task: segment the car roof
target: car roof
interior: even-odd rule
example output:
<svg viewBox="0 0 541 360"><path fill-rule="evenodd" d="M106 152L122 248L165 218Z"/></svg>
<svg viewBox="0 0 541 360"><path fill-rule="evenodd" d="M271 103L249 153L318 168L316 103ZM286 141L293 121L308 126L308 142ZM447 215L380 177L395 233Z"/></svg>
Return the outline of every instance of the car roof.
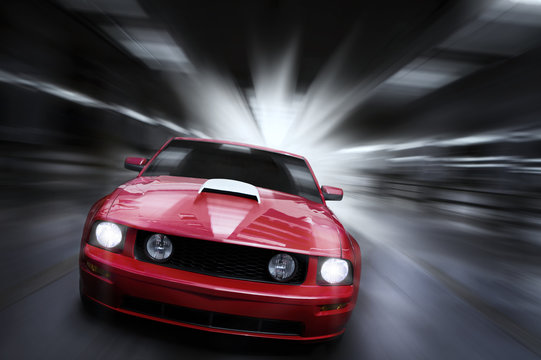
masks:
<svg viewBox="0 0 541 360"><path fill-rule="evenodd" d="M296 154L280 150L249 144L238 142L221 140L211 139L196 138L180 137L174 137L173 140L183 140L192 141L205 142L223 144L239 146L251 148L266 151L277 153L294 157L305 160L303 156Z"/></svg>

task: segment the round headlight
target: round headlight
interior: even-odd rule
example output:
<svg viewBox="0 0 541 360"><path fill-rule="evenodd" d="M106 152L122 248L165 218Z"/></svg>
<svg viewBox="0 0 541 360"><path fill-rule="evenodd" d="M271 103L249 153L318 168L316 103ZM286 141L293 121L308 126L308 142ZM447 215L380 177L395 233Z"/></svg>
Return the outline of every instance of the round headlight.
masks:
<svg viewBox="0 0 541 360"><path fill-rule="evenodd" d="M295 259L291 256L287 254L283 253L279 253L272 257L269 262L268 266L268 270L270 274L275 280L282 281L286 281L290 279L294 275L296 268L296 263Z"/></svg>
<svg viewBox="0 0 541 360"><path fill-rule="evenodd" d="M334 258L330 258L325 261L321 267L321 275L323 279L327 282L331 284L336 284L341 282L345 280L348 275L349 269L348 263L346 260Z"/></svg>
<svg viewBox="0 0 541 360"><path fill-rule="evenodd" d="M120 228L117 224L109 222L102 222L97 225L95 230L96 238L97 242L103 247L108 249L112 248L116 246L121 242L123 237L122 232Z"/></svg>
<svg viewBox="0 0 541 360"><path fill-rule="evenodd" d="M153 260L159 262L163 262L167 260L172 254L173 246L171 240L166 236L162 234L153 234L147 239L145 249L148 256Z"/></svg>

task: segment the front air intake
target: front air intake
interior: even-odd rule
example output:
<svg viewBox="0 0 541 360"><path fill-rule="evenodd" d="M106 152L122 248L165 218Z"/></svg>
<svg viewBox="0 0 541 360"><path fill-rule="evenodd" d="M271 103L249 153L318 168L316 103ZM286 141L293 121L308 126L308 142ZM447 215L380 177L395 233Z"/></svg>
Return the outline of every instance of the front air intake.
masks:
<svg viewBox="0 0 541 360"><path fill-rule="evenodd" d="M217 277L287 285L299 285L305 281L308 265L308 255L286 252L296 260L297 269L294 275L286 282L281 282L275 279L269 274L268 267L270 259L282 251L261 248L192 238L179 237L171 235L166 235L172 243L173 252L167 261L157 263L148 256L145 250L145 242L152 233L138 230L134 251L134 256L138 260L176 269Z"/></svg>

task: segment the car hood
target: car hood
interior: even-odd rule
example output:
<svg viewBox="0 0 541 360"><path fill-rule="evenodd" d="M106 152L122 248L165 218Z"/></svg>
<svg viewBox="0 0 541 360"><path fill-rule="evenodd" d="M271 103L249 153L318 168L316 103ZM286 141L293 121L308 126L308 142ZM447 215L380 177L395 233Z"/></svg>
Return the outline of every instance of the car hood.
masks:
<svg viewBox="0 0 541 360"><path fill-rule="evenodd" d="M173 235L268 248L322 256L341 256L341 250L347 235L344 229L332 213L326 206L312 202L302 197L271 190L259 188L260 201L227 194L199 192L200 187L206 180L202 179L165 176L157 177L139 177L119 187L112 195L115 199L108 210L107 219L136 228Z"/></svg>

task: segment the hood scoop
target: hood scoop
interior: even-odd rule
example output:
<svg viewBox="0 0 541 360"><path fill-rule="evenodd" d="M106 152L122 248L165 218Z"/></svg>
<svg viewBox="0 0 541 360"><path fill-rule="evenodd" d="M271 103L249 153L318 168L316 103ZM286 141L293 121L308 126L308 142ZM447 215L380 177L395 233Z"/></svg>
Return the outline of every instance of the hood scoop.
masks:
<svg viewBox="0 0 541 360"><path fill-rule="evenodd" d="M256 187L248 183L240 181L228 179L222 179L216 178L207 180L201 187L198 192L200 193L204 192L224 194L242 197L251 199L255 200L260 204L260 196L258 191Z"/></svg>

